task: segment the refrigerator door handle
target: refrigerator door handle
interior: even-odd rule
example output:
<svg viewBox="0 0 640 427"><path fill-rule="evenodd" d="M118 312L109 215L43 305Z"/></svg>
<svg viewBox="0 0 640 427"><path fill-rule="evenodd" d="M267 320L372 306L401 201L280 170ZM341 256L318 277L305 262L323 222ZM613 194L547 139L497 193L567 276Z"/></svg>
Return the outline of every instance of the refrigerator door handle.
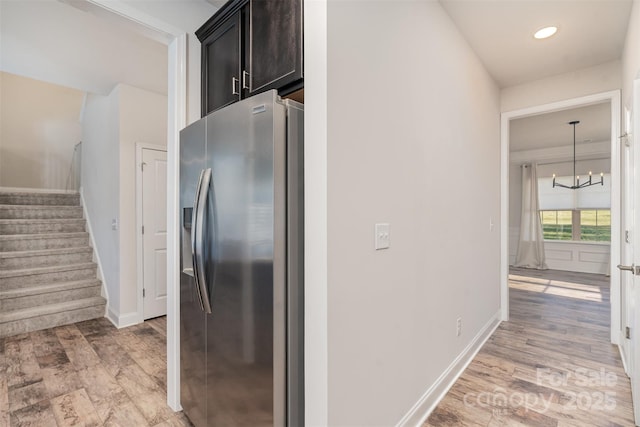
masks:
<svg viewBox="0 0 640 427"><path fill-rule="evenodd" d="M205 237L203 232L204 228L205 213L204 211L207 206L207 199L209 196L209 190L212 172L211 168L207 168L201 174L200 184L197 193L198 200L194 210L196 211L196 216L194 221L195 227L193 235L194 259L194 272L197 277L196 284L198 288L202 307L205 313L211 313L211 306L207 288L207 284L203 259L203 249Z"/></svg>
<svg viewBox="0 0 640 427"><path fill-rule="evenodd" d="M202 170L200 174L196 188L192 214L191 246L193 273L194 281L200 307L204 312L204 307L199 282L198 284L199 276L199 272L198 259L196 255L197 250L196 237L199 233L197 228L198 222L197 220L198 206L203 178L205 170Z"/></svg>

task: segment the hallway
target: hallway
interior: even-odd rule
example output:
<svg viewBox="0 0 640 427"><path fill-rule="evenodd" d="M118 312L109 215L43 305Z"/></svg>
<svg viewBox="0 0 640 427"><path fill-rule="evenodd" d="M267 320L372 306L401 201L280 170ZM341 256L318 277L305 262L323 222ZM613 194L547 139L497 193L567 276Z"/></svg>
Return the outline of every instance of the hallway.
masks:
<svg viewBox="0 0 640 427"><path fill-rule="evenodd" d="M509 278L510 296L510 321L501 324L427 420L425 426L612 426L634 426L629 378L625 374L617 347L610 343L609 278L603 275L585 274L556 271L536 271L521 269L511 269Z"/></svg>

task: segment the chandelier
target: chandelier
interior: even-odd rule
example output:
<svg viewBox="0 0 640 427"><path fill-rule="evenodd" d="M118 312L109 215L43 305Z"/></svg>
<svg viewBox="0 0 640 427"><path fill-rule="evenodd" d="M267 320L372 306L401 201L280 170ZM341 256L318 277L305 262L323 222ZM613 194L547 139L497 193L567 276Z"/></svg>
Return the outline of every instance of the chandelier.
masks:
<svg viewBox="0 0 640 427"><path fill-rule="evenodd" d="M566 188L573 190L588 187L594 185L604 185L604 174L600 172L600 180L595 182L592 181L592 173L593 172L589 171L589 176L587 181L580 183L580 177L576 175L576 147L575 126L581 122L577 121L572 121L567 124L573 125L573 178L574 180L573 185L566 185L556 182L556 174L553 174L553 188L558 187Z"/></svg>

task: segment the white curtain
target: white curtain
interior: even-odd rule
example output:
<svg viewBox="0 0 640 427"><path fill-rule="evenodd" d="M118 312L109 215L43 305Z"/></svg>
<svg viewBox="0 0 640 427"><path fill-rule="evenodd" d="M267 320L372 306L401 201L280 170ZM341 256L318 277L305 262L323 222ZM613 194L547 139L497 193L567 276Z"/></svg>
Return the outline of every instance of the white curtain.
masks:
<svg viewBox="0 0 640 427"><path fill-rule="evenodd" d="M543 232L539 214L538 183L536 170L537 164L526 164L522 166L522 207L519 243L516 257L515 266L520 267L539 269L543 270L547 268L545 260Z"/></svg>

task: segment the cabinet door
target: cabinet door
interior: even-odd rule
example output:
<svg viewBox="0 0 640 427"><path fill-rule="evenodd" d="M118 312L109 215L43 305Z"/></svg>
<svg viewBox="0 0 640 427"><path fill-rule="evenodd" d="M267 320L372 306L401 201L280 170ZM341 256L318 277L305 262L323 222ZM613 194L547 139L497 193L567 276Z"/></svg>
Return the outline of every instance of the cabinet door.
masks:
<svg viewBox="0 0 640 427"><path fill-rule="evenodd" d="M249 65L250 90L251 94L274 88L281 89L302 78L302 0L250 0L250 27Z"/></svg>
<svg viewBox="0 0 640 427"><path fill-rule="evenodd" d="M213 111L239 100L240 96L241 77L240 73L241 43L241 30L240 11L232 16L219 28L214 31L202 44L202 81L203 89L202 112L204 116Z"/></svg>

